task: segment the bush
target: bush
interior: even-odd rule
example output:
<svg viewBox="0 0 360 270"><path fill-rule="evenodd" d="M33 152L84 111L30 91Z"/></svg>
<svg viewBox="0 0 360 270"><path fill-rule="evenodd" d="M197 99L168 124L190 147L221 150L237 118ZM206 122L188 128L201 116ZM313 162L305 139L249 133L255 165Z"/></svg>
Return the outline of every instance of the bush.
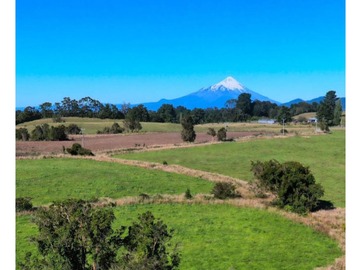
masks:
<svg viewBox="0 0 360 270"><path fill-rule="evenodd" d="M94 156L94 155L91 151L91 150L84 148L78 143L74 143L71 148L66 148L66 150L69 154L74 155L85 155Z"/></svg>
<svg viewBox="0 0 360 270"><path fill-rule="evenodd" d="M20 198L16 198L16 212L25 211L27 211L32 210L33 206L31 202L31 199L33 198L27 197L18 197Z"/></svg>
<svg viewBox="0 0 360 270"><path fill-rule="evenodd" d="M312 211L317 207L319 198L324 195L323 187L319 184L315 183L315 179L308 167L303 166L301 163L293 161L286 162L282 164L275 160L271 160L264 162L256 161L251 164L254 175L259 182L259 186L260 186L276 195L276 199L272 202L281 208L289 209L290 211L302 214Z"/></svg>
<svg viewBox="0 0 360 270"><path fill-rule="evenodd" d="M66 129L66 132L69 134L79 134L81 133L81 129L78 125L74 124L70 124Z"/></svg>
<svg viewBox="0 0 360 270"><path fill-rule="evenodd" d="M63 125L59 125L61 126L54 127L52 126L50 130L49 135L47 139L47 140L56 141L61 141L68 140L68 137L66 133L66 127Z"/></svg>
<svg viewBox="0 0 360 270"><path fill-rule="evenodd" d="M188 199L192 199L193 197L191 193L189 188L188 188L185 193L185 198Z"/></svg>
<svg viewBox="0 0 360 270"><path fill-rule="evenodd" d="M99 131L98 129L97 134L116 134L121 133L125 131L125 129L121 127L120 126L118 123L114 123L111 127L106 127L101 131Z"/></svg>
<svg viewBox="0 0 360 270"><path fill-rule="evenodd" d="M217 135L218 141L225 141L227 136L226 131L226 129L224 128L222 128L218 130Z"/></svg>
<svg viewBox="0 0 360 270"><path fill-rule="evenodd" d="M211 192L211 194L213 194L215 198L219 199L223 199L239 197L240 195L236 192L236 188L234 184L226 182L220 182L216 183Z"/></svg>
<svg viewBox="0 0 360 270"><path fill-rule="evenodd" d="M27 129L25 128L18 128L20 129L16 129L16 140L28 141L30 137L30 135Z"/></svg>

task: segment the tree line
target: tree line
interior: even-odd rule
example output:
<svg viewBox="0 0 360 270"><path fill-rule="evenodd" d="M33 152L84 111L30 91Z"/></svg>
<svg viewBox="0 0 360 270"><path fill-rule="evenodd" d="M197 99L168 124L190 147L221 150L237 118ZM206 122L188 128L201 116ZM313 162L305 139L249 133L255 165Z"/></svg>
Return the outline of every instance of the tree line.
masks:
<svg viewBox="0 0 360 270"><path fill-rule="evenodd" d="M313 112L317 112L317 118L323 122L322 130L327 130L329 126L335 125L339 125L342 112L341 101L336 95L336 92L331 90L327 92L323 101L319 103L315 102L311 104L304 102L293 104L290 107L277 105L268 101L251 100L251 94L247 93L240 94L237 99L231 99L226 102L224 108L206 108L208 109L195 108L191 110L183 106L179 106L175 107L170 104L163 104L157 111L149 110L142 104L132 107L127 103L122 104L119 109L115 104L102 104L100 101L87 97L77 100L66 97L60 102L54 104L47 102L40 105L38 109L34 107L28 106L23 110L16 110L16 124L43 118L53 118L54 122L60 122L62 117L85 117L105 119L124 119L127 126L131 131L141 129L140 122L181 123L183 118L191 116L194 125L208 123L237 122L244 122L257 120L261 118L269 118L277 120L280 123L287 123L292 121L292 117L302 113Z"/></svg>

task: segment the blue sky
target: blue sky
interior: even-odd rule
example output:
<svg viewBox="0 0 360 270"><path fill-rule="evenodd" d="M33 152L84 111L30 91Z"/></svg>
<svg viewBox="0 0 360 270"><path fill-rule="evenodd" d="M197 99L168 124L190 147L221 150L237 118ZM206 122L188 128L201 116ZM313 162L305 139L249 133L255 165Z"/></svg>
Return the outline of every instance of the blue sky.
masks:
<svg viewBox="0 0 360 270"><path fill-rule="evenodd" d="M80 0L74 1L16 0L16 106L36 106L44 102L59 102L66 96L77 99L87 96L109 103L120 104L124 102L137 103L176 98L214 84L231 75L250 89L277 101L284 102L297 98L310 99L325 95L328 90L335 90L338 96L345 97L345 0L305 0L299 1L271 0L174 1L142 0L120 1Z"/></svg>

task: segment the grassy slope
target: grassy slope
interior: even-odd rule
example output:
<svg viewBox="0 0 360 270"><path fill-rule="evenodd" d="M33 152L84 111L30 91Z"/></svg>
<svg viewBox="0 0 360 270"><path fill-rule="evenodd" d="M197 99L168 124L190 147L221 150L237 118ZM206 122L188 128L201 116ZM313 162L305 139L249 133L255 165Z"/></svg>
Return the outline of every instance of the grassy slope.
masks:
<svg viewBox="0 0 360 270"><path fill-rule="evenodd" d="M270 213L263 210L244 208L238 208L226 205L203 205L166 204L162 205L132 205L115 208L117 219L114 226L129 225L136 219L137 214L150 210L157 217L162 219L169 227L174 229L174 242L180 243L182 258L180 269L190 270L213 269L219 270L224 269L312 269L332 263L335 258L341 256L341 252L336 243L325 236L312 230L308 227L290 221L274 213ZM18 258L22 258L31 247L27 242L27 237L36 233L29 221L29 217L23 216L17 218L17 250ZM19 231L28 232L28 236L19 233Z"/></svg>
<svg viewBox="0 0 360 270"><path fill-rule="evenodd" d="M69 117L63 117L62 119L66 121L62 123L54 123L52 119L49 118L45 119L41 119L24 123L17 125L17 128L26 127L30 132L34 129L36 125L39 125L47 123L51 126L63 125L67 126L71 124L76 124L81 128L85 128L84 134L96 134L98 130L102 131L106 127L111 127L115 122L122 126L123 126L123 120L117 119L107 119L91 118ZM165 123L148 123L142 122L142 128L141 132L181 132L181 124Z"/></svg>
<svg viewBox="0 0 360 270"><path fill-rule="evenodd" d="M165 160L170 164L179 164L190 168L219 173L242 179L249 181L253 179L251 169L251 161L259 160L263 161L271 159L276 159L281 162L290 161L298 161L307 166L309 166L315 177L316 181L322 184L325 189L325 195L323 199L332 201L337 207L345 207L345 131L337 131L332 134L321 136L313 136L308 138L300 137L291 137L283 139L262 139L236 143L227 143L190 148L183 148L168 150L137 153L121 154L116 156L121 158L161 162Z"/></svg>
<svg viewBox="0 0 360 270"><path fill-rule="evenodd" d="M72 197L75 198L88 199L96 197L105 197L118 198L128 196L137 196L141 193L145 193L153 195L158 194L179 194L184 193L188 187L193 194L200 193L209 193L212 188L213 184L204 180L183 175L153 170L148 170L136 167L122 165L115 163L99 162L90 160L58 158L60 159L16 160L16 197L31 197L34 205L46 204L56 200L60 200Z"/></svg>
<svg viewBox="0 0 360 270"><path fill-rule="evenodd" d="M110 127L115 121L121 126L123 126L122 121L124 120L114 119L83 118L77 117L64 117L65 123L54 123L51 118L41 119L19 124L15 127L26 127L31 132L35 127L35 126L47 123L51 126L56 126L62 124L66 126L73 124L85 129L84 134L96 134L97 130L102 130L106 127ZM228 131L247 131L279 133L282 126L277 124L269 125L254 123L214 123L212 124L203 124L195 126L195 132L207 132L210 127L217 130L225 126L227 126ZM142 128L141 132L181 132L182 128L180 124L170 123L141 122ZM313 126L303 125L287 125L286 128L289 132L313 132L314 130Z"/></svg>

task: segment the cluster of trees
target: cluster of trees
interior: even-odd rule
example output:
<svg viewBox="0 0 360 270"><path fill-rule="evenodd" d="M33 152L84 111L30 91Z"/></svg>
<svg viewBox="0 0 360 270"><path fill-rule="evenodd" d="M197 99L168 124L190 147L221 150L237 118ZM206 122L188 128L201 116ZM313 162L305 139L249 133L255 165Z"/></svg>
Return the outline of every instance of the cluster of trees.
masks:
<svg viewBox="0 0 360 270"><path fill-rule="evenodd" d="M318 103L309 104L305 102L291 105L290 108L266 101L251 101L251 95L247 93L241 93L237 99L232 99L227 101L224 108L212 108L204 109L196 108L190 110L183 106L174 107L172 104L164 104L156 111L149 110L142 104L131 108L129 104L122 104L120 108L112 104L102 104L100 101L87 97L77 100L66 97L60 102L54 104L47 102L39 105L39 109L29 106L23 110L16 110L16 124L43 118L55 118L72 116L83 117L117 119L125 119L141 122L160 122L181 123L181 118L190 115L193 119L194 124L221 122L230 122L247 121L251 119L256 119L260 117L265 117L279 119L284 119L284 114L288 114L290 118L295 115L306 112L313 112L317 111Z"/></svg>
<svg viewBox="0 0 360 270"><path fill-rule="evenodd" d="M27 128L22 128L16 129L16 139L25 141L29 140L38 141L61 141L68 140L68 134L80 134L82 129L75 124L71 124L68 126L63 125L55 126L49 126L47 123L35 126L34 130L32 130L30 134Z"/></svg>
<svg viewBox="0 0 360 270"><path fill-rule="evenodd" d="M144 269L153 270L170 270L177 269L180 263L180 255L176 247L172 247L169 242L172 238L173 233L162 220L155 218L151 212L146 212L138 216L138 220L134 222L129 227L121 226L114 230L112 224L115 220L115 216L111 207L96 207L89 201L71 199L54 203L48 207L39 207L34 214L34 221L38 228L38 234L33 239L37 245L39 256L28 253L25 258L20 264L20 269L24 270L33 269L65 269L93 270L97 269L130 270Z"/></svg>
<svg viewBox="0 0 360 270"><path fill-rule="evenodd" d="M309 112L317 112L317 116L321 125L322 130L328 130L328 126L339 125L342 111L341 102L336 96L336 91L328 91L324 99L320 104L315 102L311 104L304 102L293 104L289 107L285 106L279 106L268 101L251 100L251 94L245 93L240 94L237 99L232 99L227 101L224 108L209 108L205 109L195 108L192 111L182 106L175 107L170 104L164 104L156 111L149 110L142 104L132 107L128 104L123 104L119 110L114 104L103 104L89 97L83 98L77 101L66 97L60 102L54 104L47 102L40 105L38 110L33 107L26 107L23 111L19 110L16 111L16 124L38 119L43 118L53 118L55 122L64 117L69 116L105 118L114 119L124 119L124 129L131 132L138 131L142 128L140 122L152 122L183 123L183 119L191 117L192 125L207 123L234 122L244 122L265 117L277 120L280 123L287 123L292 121L292 117L299 114ZM104 133L111 132L103 130Z"/></svg>

